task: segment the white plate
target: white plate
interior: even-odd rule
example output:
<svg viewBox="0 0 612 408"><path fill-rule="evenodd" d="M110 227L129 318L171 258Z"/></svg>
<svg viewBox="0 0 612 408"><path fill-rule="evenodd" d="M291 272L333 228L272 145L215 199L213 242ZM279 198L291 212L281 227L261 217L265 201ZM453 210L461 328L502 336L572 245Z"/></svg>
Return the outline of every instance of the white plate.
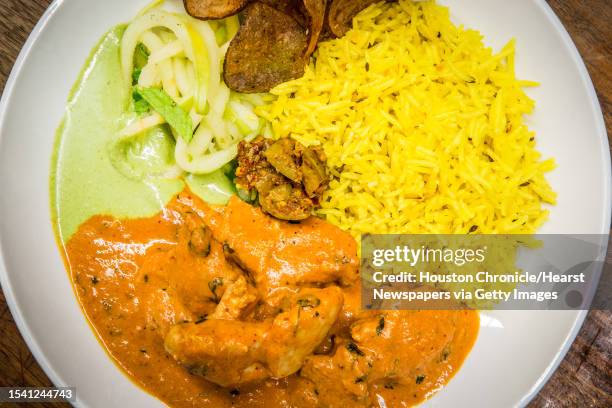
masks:
<svg viewBox="0 0 612 408"><path fill-rule="evenodd" d="M49 211L49 171L55 131L62 117L67 96L92 47L109 28L122 21L127 21L145 4L146 0L56 0L33 31L14 68L2 98L0 117L0 281L13 315L33 354L55 384L77 386L78 406L89 407L128 406L132 407L157 406L159 402L131 383L111 361L97 341L79 308L55 242ZM510 38L517 38L517 70L520 77L541 82L542 86L529 92L537 103L536 113L527 120L537 134L538 150L556 159L559 168L548 176L554 188L559 194L557 207L552 208L550 220L540 232L606 234L610 225L610 160L606 133L598 101L583 62L568 35L544 0L442 0L450 6L454 21L484 32L488 44L498 49ZM505 407L525 405L544 384L569 348L585 317L585 312L519 312L485 314L479 339L463 368L445 389L427 403L432 406L472 407L476 406Z"/></svg>

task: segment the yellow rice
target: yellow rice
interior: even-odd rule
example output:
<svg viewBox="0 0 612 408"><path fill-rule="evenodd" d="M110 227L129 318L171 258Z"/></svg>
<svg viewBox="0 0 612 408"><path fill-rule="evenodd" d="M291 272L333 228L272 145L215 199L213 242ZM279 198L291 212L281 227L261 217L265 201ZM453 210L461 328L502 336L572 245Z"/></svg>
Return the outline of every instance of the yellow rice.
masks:
<svg viewBox="0 0 612 408"><path fill-rule="evenodd" d="M319 144L325 149L333 179L318 213L333 223L358 235L362 233L533 233L549 215L542 203L554 203L556 197L543 175L554 168L553 160L543 160L536 149L535 136L524 123L524 115L533 112L534 102L521 89L536 83L516 79L514 66L515 46L512 40L497 54L485 46L480 32L456 26L450 21L448 9L434 3L403 0L396 3L380 3L367 8L354 19L353 29L343 38L321 43L313 63L308 68L303 78L282 84L271 91L278 98L269 105L260 108L258 113L271 122L275 137L290 136L306 144Z"/></svg>

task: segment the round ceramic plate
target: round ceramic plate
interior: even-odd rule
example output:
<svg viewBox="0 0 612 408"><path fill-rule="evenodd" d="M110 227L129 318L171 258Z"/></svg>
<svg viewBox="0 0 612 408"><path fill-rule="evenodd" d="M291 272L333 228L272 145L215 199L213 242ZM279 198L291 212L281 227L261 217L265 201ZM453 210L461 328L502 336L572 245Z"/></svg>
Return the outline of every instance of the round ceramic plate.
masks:
<svg viewBox="0 0 612 408"><path fill-rule="evenodd" d="M35 357L57 386L76 386L77 406L106 407L112 406L149 407L162 404L129 381L104 352L79 308L54 237L49 210L49 172L56 128L62 117L69 92L92 47L108 29L120 22L130 20L147 0L56 0L33 31L14 68L2 98L0 116L0 280L13 316ZM569 36L544 0L440 0L441 4L449 5L454 22L482 31L488 44L498 50L510 37L517 39L517 73L522 78L540 81L541 87L528 90L538 106L527 122L537 133L538 149L547 157L555 157L559 167L547 177L558 194L558 204L551 209L551 216L541 233L606 234L610 225L610 160L605 128L596 95L584 65ZM451 407L493 406L506 407L525 405L545 383L570 346L586 315L585 311L507 311L481 315L482 328L477 343L456 378L425 405Z"/></svg>

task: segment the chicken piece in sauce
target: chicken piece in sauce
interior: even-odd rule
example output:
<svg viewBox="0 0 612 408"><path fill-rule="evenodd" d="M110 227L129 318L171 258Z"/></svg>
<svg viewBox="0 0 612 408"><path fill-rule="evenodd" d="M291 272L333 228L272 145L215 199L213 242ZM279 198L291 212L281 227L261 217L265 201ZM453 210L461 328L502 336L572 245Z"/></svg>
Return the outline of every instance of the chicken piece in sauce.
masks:
<svg viewBox="0 0 612 408"><path fill-rule="evenodd" d="M440 374L431 371L431 367L436 367L435 363L442 363L448 358L452 342L457 332L457 325L461 323L461 313L472 312L440 311L387 311L369 315L356 321L351 325L350 336L339 342L333 354L327 355L312 355L306 361L300 374L311 381L321 392L322 405L327 405L324 401L328 393L335 393L333 400L358 401L366 405L373 404L374 390L409 388L432 378L440 379ZM422 317L428 315L437 320L436 326Z"/></svg>
<svg viewBox="0 0 612 408"><path fill-rule="evenodd" d="M144 261L139 273L142 278L152 281L161 286L164 292L172 293L179 297L183 306L197 316L210 314L214 309L228 287L244 274L240 268L233 263L226 259L223 249L223 245L212 237L212 232L206 225L202 216L191 210L187 210L179 215L178 224L176 228L176 244L165 251L152 252ZM167 316L162 319L158 319L161 323L168 320L167 315L162 312L156 313L152 312L151 315ZM154 294L156 298L166 298L167 294ZM174 309L181 310L181 306L175 306Z"/></svg>
<svg viewBox="0 0 612 408"><path fill-rule="evenodd" d="M263 296L267 296L277 288L336 283L346 286L356 282L359 276L356 242L352 236L339 228L316 217L311 217L297 224L280 221L266 215L262 210L233 197L222 212L218 212L208 222L215 239L224 243L227 257L239 265L253 280L258 290Z"/></svg>
<svg viewBox="0 0 612 408"><path fill-rule="evenodd" d="M335 287L323 289L304 288L298 291L290 301L290 307L273 318L262 322L245 322L215 319L198 324L182 324L174 326L165 338L166 349L174 358L193 372L200 374L210 381L223 386L238 385L262 379L271 376L278 378L289 376L300 369L304 361L322 341L336 320L341 309L343 300L341 289Z"/></svg>
<svg viewBox="0 0 612 408"><path fill-rule="evenodd" d="M233 320L237 320L247 312L255 303L259 299L259 295L255 288L249 284L244 276L240 276L225 292L214 312L210 317L212 319Z"/></svg>
<svg viewBox="0 0 612 408"><path fill-rule="evenodd" d="M250 193L256 191L260 205L265 212L279 219L297 221L306 219L312 214L328 184L328 179L325 164L325 156L322 150L316 147L306 147L290 138L285 138L275 141L260 137L250 142L244 141L240 143L238 153L238 167L236 171L236 183L238 188Z"/></svg>

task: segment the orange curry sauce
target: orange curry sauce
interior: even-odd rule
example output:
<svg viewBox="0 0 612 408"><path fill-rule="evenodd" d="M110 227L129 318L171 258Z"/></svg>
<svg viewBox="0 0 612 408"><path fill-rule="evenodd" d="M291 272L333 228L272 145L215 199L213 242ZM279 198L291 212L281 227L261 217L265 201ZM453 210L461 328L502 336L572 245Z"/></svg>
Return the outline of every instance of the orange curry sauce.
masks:
<svg viewBox="0 0 612 408"><path fill-rule="evenodd" d="M473 345L478 332L479 319L476 311L408 311L386 312L361 310L356 243L348 234L315 217L295 225L275 220L235 198L225 207L210 207L187 190L169 203L161 213L151 218L122 220L107 216L95 216L85 222L65 245L67 261L77 296L87 317L108 352L134 382L170 406L236 407L377 407L381 398L391 407L414 405L430 396L444 385L459 368ZM272 302L276 292L291 291L300 286L318 288L340 286L344 299L336 321L323 341L305 360L297 373L278 379L271 376L255 382L226 387L215 385L178 362L166 350L163 339L176 324L204 331L229 285L243 274L248 274L259 295L257 304L241 312L240 320L252 325L271 320L283 310ZM205 225L212 230L213 239L206 257L194 250L193 231ZM227 256L228 241L241 256L242 262L234 262ZM242 332L230 332L239 342Z"/></svg>

